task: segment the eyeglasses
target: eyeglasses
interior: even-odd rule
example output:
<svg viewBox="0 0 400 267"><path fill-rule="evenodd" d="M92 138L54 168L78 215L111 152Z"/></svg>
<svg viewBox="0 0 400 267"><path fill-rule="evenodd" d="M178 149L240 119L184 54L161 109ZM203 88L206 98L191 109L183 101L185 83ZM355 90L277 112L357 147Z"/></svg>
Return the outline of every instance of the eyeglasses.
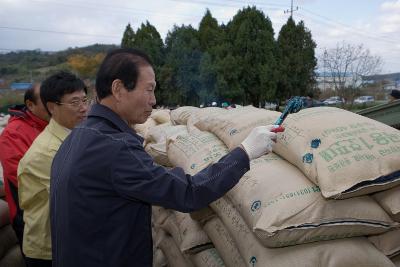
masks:
<svg viewBox="0 0 400 267"><path fill-rule="evenodd" d="M75 108L79 108L79 107L88 105L89 104L89 100L88 98L85 98L81 99L77 99L70 102L55 102L56 104L61 105L67 105Z"/></svg>

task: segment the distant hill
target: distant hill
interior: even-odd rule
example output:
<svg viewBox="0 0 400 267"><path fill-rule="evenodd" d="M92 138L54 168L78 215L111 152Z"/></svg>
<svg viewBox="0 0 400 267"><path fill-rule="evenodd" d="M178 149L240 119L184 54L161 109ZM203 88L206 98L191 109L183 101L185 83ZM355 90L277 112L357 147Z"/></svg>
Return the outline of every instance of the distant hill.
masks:
<svg viewBox="0 0 400 267"><path fill-rule="evenodd" d="M396 73L384 74L378 75L364 76L363 79L365 81L372 81L376 82L387 81L400 81L400 72Z"/></svg>
<svg viewBox="0 0 400 267"><path fill-rule="evenodd" d="M5 80L7 84L13 82L28 81L32 80L37 81L43 80L44 77L56 71L64 69L65 70L69 68L66 63L68 57L75 54L95 55L95 54L103 52L105 53L110 50L118 47L115 45L95 44L90 46L84 47L69 48L65 50L56 52L50 52L38 50L23 51L6 53L7 54L0 54L0 79Z"/></svg>

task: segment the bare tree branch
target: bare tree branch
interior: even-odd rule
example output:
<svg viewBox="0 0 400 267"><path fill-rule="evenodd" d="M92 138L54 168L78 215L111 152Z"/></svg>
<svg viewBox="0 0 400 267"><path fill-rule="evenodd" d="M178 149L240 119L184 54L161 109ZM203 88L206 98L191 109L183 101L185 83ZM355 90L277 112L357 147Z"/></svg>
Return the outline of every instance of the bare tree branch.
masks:
<svg viewBox="0 0 400 267"><path fill-rule="evenodd" d="M332 88L340 97L348 99L352 102L354 98L359 92L364 85L362 81L363 76L367 76L379 73L381 71L382 59L378 56L373 56L368 49L364 48L363 44L355 45L348 44L343 41L342 43L338 43L335 48L325 49L322 55L319 57L324 69L330 74L334 88Z"/></svg>

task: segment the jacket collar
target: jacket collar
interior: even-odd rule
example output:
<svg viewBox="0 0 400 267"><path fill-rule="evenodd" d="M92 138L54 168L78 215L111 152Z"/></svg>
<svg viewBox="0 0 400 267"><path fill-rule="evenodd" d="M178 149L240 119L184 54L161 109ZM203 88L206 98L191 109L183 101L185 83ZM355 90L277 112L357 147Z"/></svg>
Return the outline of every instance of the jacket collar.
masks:
<svg viewBox="0 0 400 267"><path fill-rule="evenodd" d="M15 117L22 118L26 118L26 113L28 110L25 105L14 105L8 109L10 116Z"/></svg>
<svg viewBox="0 0 400 267"><path fill-rule="evenodd" d="M28 110L25 105L16 105L9 109L9 113L11 116L9 120L9 122L20 119L24 120L27 123L33 127L40 130L41 131L47 126L48 122L38 117Z"/></svg>
<svg viewBox="0 0 400 267"><path fill-rule="evenodd" d="M30 119L37 127L39 129L43 130L48 124L48 122L38 117L34 114L28 110L26 112L26 116L30 118Z"/></svg>
<svg viewBox="0 0 400 267"><path fill-rule="evenodd" d="M105 119L109 121L119 128L120 131L125 132L131 133L136 135L135 131L117 114L112 110L106 106L98 103L92 106L90 111L88 115L88 117L100 117Z"/></svg>

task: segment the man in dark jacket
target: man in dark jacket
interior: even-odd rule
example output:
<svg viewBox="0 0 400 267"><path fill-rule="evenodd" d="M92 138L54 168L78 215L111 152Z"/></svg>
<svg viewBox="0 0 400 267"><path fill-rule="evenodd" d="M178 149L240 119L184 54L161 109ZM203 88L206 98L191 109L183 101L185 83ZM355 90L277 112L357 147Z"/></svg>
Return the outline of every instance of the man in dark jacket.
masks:
<svg viewBox="0 0 400 267"><path fill-rule="evenodd" d="M152 266L151 205L157 205L183 212L189 212L205 207L211 202L221 197L237 183L243 174L249 170L249 160L271 151L276 134L271 132L272 126L256 127L240 146L229 153L219 161L193 176L186 175L180 167L169 170L154 164L152 158L144 151L142 138L131 129L128 125L144 123L150 115L156 100L154 95L155 85L155 76L150 60L145 53L132 49L117 49L108 54L101 65L97 75L96 88L99 103L92 107L87 120L73 130L61 146L53 162L51 174L51 229L54 267L103 266L115 267L130 266Z"/></svg>
<svg viewBox="0 0 400 267"><path fill-rule="evenodd" d="M24 225L23 218L23 213L18 204L18 191L17 170L19 161L24 155L35 139L43 130L48 123L49 116L40 98L40 87L38 83L24 93L24 105L17 105L9 109L10 118L7 125L0 136L0 159L3 169L4 183L5 187L6 199L9 207L11 224L16 234L21 246L22 246L22 241Z"/></svg>

